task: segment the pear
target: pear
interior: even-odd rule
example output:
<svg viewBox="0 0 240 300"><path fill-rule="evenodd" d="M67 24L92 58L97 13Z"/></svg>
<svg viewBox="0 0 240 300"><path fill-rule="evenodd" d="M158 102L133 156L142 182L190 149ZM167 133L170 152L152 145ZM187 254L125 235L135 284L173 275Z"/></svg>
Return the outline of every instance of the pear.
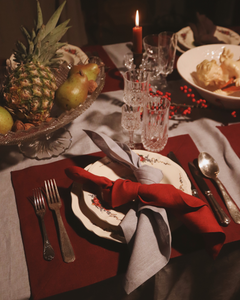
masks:
<svg viewBox="0 0 240 300"><path fill-rule="evenodd" d="M89 63L85 65L84 64L76 65L72 66L71 70L69 71L69 75L67 76L70 76L75 73L79 72L81 70L87 77L89 81L92 80L96 81L97 77L100 72L100 70L99 66L95 63Z"/></svg>
<svg viewBox="0 0 240 300"><path fill-rule="evenodd" d="M12 129L12 127L14 123L13 119L11 115L8 110L1 106L0 107L0 134L5 134Z"/></svg>
<svg viewBox="0 0 240 300"><path fill-rule="evenodd" d="M65 110L69 110L78 106L86 100L88 93L88 80L87 76L80 71L80 72L72 74L58 89L55 94L55 103L60 107Z"/></svg>

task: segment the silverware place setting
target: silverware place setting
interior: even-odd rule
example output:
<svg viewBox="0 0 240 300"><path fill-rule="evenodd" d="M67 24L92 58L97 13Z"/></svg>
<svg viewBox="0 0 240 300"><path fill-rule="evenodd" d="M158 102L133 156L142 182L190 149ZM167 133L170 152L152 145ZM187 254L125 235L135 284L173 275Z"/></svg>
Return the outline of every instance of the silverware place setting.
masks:
<svg viewBox="0 0 240 300"><path fill-rule="evenodd" d="M57 219L58 225L59 234L61 251L62 252L63 260L67 263L69 263L75 261L75 256L73 248L66 230L61 216L60 209L62 205L55 179L52 179L44 181L46 196L49 208L54 211Z"/></svg>
<svg viewBox="0 0 240 300"><path fill-rule="evenodd" d="M46 211L45 203L42 191L40 188L37 188L33 190L33 201L36 214L39 217L42 230L44 246L43 247L43 256L45 260L50 261L54 258L55 255L54 250L49 241L47 234L44 218Z"/></svg>
<svg viewBox="0 0 240 300"><path fill-rule="evenodd" d="M188 166L193 177L200 189L205 196L209 203L219 224L223 226L228 226L231 221L230 217L226 214L213 195L210 189L205 181L203 177L203 175L200 171L199 168L196 167L193 162L188 162ZM191 179L189 178L191 185L192 195L198 198L200 198L198 192ZM173 161L182 167L176 156L173 152L169 152L167 156Z"/></svg>

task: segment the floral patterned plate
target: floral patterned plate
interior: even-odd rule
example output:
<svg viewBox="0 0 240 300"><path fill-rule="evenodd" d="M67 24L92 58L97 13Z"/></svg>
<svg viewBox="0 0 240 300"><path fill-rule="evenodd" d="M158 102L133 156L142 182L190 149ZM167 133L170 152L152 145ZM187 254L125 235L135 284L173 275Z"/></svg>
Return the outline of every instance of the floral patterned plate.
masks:
<svg viewBox="0 0 240 300"><path fill-rule="evenodd" d="M80 62L84 64L85 63L88 61L88 57L79 47L69 44L67 44L57 51L58 52L62 53L63 55L61 58L61 60L65 61L69 64L75 65L79 63ZM6 64L12 68L14 68L18 65L17 64L14 60L14 55L12 54L10 58L6 62Z"/></svg>
<svg viewBox="0 0 240 300"><path fill-rule="evenodd" d="M81 184L74 182L71 192L72 205L72 209L77 218L82 222L86 229L87 229L95 234L100 237L121 243L126 243L123 233L120 226L114 226L116 227L111 226L105 222L101 221L97 216L90 211L86 205L84 200L83 199L83 192Z"/></svg>
<svg viewBox="0 0 240 300"><path fill-rule="evenodd" d="M63 55L62 59L71 64L74 65L78 64L80 62L84 64L84 63L88 61L88 56L79 48L73 45L68 44L68 45L65 46L61 48L61 49L57 51L63 53Z"/></svg>
<svg viewBox="0 0 240 300"><path fill-rule="evenodd" d="M96 231L95 226L99 226L101 222L101 227L105 232L101 232L101 236L109 239L109 232L114 233L119 232L120 228L120 224L125 215L130 208L132 204L130 203L118 210L104 207L102 204L100 191L96 190L92 191L93 187L89 187L83 186L83 196L80 203L84 208L88 215L91 219L89 221L93 223L91 227L88 225L79 213L76 213L77 207L72 208L75 214L89 230ZM142 164L146 164L162 170L164 177L160 183L173 185L177 188L187 193L191 194L191 186L188 178L184 170L178 165L168 158L159 154L150 152L143 150L134 150L140 157ZM87 170L95 175L104 176L114 181L119 178L136 180L131 171L127 168L115 162L111 161L107 156L87 167ZM99 233L94 232L99 235Z"/></svg>
<svg viewBox="0 0 240 300"><path fill-rule="evenodd" d="M180 52L183 52L190 49L195 48L194 42L194 38L193 33L190 27L191 26L188 26L181 29L181 30L177 32L179 48L178 51L180 48ZM240 42L240 36L235 32L227 28L217 26L216 29L214 36L216 36L219 40L224 42L225 44L229 44L238 45Z"/></svg>

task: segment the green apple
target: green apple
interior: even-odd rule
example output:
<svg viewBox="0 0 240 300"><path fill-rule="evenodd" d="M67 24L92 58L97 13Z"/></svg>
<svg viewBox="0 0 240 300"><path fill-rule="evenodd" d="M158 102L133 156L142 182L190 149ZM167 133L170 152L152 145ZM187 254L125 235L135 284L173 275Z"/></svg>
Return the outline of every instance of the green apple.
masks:
<svg viewBox="0 0 240 300"><path fill-rule="evenodd" d="M13 119L11 115L8 110L1 106L0 107L0 134L5 134L9 131L10 131L14 123Z"/></svg>

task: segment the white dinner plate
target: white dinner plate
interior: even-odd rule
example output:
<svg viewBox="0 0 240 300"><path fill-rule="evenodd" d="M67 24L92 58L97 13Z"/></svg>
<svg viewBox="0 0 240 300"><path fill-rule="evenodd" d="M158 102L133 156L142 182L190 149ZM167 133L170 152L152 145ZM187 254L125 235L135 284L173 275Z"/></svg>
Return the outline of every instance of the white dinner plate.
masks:
<svg viewBox="0 0 240 300"><path fill-rule="evenodd" d="M181 53L185 51L196 47L194 44L194 38L193 33L190 27L191 26L188 26L181 29L181 30L177 32L178 40L178 49ZM238 45L240 42L240 36L235 32L227 28L217 26L216 29L214 36L218 38L219 40L224 42L225 44L229 44Z"/></svg>
<svg viewBox="0 0 240 300"><path fill-rule="evenodd" d="M121 230L120 224L126 213L131 207L132 203L130 203L117 209L107 209L101 205L101 195L97 191L93 192L88 190L87 188L83 186L83 192L80 184L75 183L72 192L72 208L74 213L82 222L86 228L101 237L121 242L125 242ZM172 184L177 188L191 195L191 184L184 170L178 165L168 158L159 154L141 150L134 150L140 157L142 164L146 164L162 170L164 176L160 183L163 184ZM86 169L93 174L106 177L113 181L114 181L120 178L127 179L136 180L129 169L115 162L113 162L107 157L104 158L87 167Z"/></svg>

